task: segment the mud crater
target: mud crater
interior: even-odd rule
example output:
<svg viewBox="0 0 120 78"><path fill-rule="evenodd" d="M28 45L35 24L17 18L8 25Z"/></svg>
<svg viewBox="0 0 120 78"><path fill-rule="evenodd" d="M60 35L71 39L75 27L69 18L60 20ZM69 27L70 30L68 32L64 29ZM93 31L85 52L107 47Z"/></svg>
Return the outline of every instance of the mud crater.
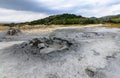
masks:
<svg viewBox="0 0 120 78"><path fill-rule="evenodd" d="M19 55L20 53L30 56L34 56L39 57L43 59L51 59L55 57L59 57L57 58L61 57L67 53L66 52L68 52L73 48L74 44L75 43L71 43L70 41L63 39L55 37L51 38L35 38L31 40L30 40L27 42L23 42L22 44L14 45L14 54L18 54ZM70 54L68 53L67 54Z"/></svg>

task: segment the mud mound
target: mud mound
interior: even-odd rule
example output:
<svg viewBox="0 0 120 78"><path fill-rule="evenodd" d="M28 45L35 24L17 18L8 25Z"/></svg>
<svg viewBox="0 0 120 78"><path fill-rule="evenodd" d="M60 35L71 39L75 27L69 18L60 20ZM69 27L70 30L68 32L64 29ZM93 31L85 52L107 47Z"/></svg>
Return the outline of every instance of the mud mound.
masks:
<svg viewBox="0 0 120 78"><path fill-rule="evenodd" d="M71 43L66 40L61 39L59 38L55 38L55 37L52 39L42 38L40 39L36 38L32 40L29 41L31 42L27 43L32 47L38 48L40 51L40 52L34 54L43 54L50 53L56 51L64 50L69 48L72 44L73 43Z"/></svg>
<svg viewBox="0 0 120 78"><path fill-rule="evenodd" d="M17 35L22 32L18 29L12 28L11 28L9 29L8 30L6 34L12 36Z"/></svg>
<svg viewBox="0 0 120 78"><path fill-rule="evenodd" d="M73 44L67 40L66 40L59 38L53 37L55 38L50 39L52 38L35 38L31 40L30 40L27 42L23 42L23 43L19 45L15 45L14 48L14 50L17 50L14 52L21 53L21 51L24 55L24 53L31 56L31 55L34 56L38 56L45 59L46 58L54 57L59 56L59 54L63 53L70 49L70 48Z"/></svg>

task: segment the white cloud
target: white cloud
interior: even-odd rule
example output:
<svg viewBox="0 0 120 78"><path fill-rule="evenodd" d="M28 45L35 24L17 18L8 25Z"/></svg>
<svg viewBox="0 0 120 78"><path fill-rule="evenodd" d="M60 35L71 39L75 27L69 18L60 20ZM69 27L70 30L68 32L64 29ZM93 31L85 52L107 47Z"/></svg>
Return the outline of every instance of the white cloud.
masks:
<svg viewBox="0 0 120 78"><path fill-rule="evenodd" d="M90 5L93 6L105 6L112 3L116 3L120 2L119 0L66 0L68 1L64 0L35 0L38 2L45 4L45 5L50 7L52 9L56 7L59 7L61 8L61 6L66 6L70 5L70 9L72 7L74 7L79 6L77 7L82 6ZM69 7L65 7L68 8L69 8ZM58 8L58 9L59 9L60 8Z"/></svg>
<svg viewBox="0 0 120 78"><path fill-rule="evenodd" d="M40 4L44 5L42 9L46 9L47 8L48 10L49 8L48 13L50 9L50 12L53 14L64 13L72 13L85 16L95 16L99 17L103 16L110 15L120 14L120 0L33 0L37 2L36 6L41 6ZM31 21L35 19L38 19L43 18L47 16L47 12L46 10L46 14L42 13L31 12L27 11L19 11L6 9L0 8L0 22L18 22ZM32 8L32 7L33 6L29 7Z"/></svg>
<svg viewBox="0 0 120 78"><path fill-rule="evenodd" d="M19 11L6 9L0 8L0 22L20 22L31 21L37 19L43 18L47 16L48 16L48 15L40 13L31 12L25 11Z"/></svg>
<svg viewBox="0 0 120 78"><path fill-rule="evenodd" d="M87 16L93 16L100 17L109 15L113 15L120 14L120 7L119 9L120 5L120 4L110 5L108 3L109 6L101 4L99 4L89 9L88 8L80 9L79 11L79 9L74 12L74 13L79 14L81 13L82 15Z"/></svg>
<svg viewBox="0 0 120 78"><path fill-rule="evenodd" d="M99 10L101 11L97 14L95 15L99 17L100 16L104 16L111 15L120 14L120 4L116 4L118 5L110 5L112 6Z"/></svg>
<svg viewBox="0 0 120 78"><path fill-rule="evenodd" d="M78 4L78 3L83 1L81 0L75 0L77 1L71 0L68 1L64 0L36 0L39 2L44 4L49 7L50 7L50 9L54 10L58 10L70 8L77 6L76 4Z"/></svg>
<svg viewBox="0 0 120 78"><path fill-rule="evenodd" d="M120 0L66 0L68 1L64 0L55 0L57 1L53 0L36 0L39 2L44 4L49 7L50 7L51 10L56 10L64 12L72 13L76 14L80 14L81 16L81 14L85 16L96 16L98 17L107 15L116 14L120 13L120 7L119 9L120 5L119 7L120 3Z"/></svg>

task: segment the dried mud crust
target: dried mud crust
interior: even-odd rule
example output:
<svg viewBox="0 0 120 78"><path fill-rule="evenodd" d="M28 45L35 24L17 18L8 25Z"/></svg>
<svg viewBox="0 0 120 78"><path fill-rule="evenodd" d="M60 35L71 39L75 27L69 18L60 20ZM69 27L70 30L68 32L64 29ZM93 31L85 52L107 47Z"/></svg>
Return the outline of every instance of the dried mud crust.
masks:
<svg viewBox="0 0 120 78"><path fill-rule="evenodd" d="M35 38L31 40L30 40L27 42L23 42L22 44L14 45L14 49L12 50L14 50L14 54L18 54L19 56L18 52L19 53L25 54L29 56L34 56L39 57L43 59L51 59L55 57L60 57L64 55L64 53L69 52L69 50L74 49L75 49L76 44L75 46L75 44L70 42L70 41L64 39L53 37L55 38L50 39L52 38Z"/></svg>
<svg viewBox="0 0 120 78"><path fill-rule="evenodd" d="M104 32L106 33L100 32L95 32L91 31L87 32L85 30L79 29L60 29L56 30L50 34L51 39L52 37L63 38L68 40L68 39L72 41L76 41L88 39L98 39L105 38L107 34L107 37L111 37L111 33ZM113 35L115 35L114 33Z"/></svg>
<svg viewBox="0 0 120 78"><path fill-rule="evenodd" d="M120 38L119 35L115 35L111 33L90 32L82 32L74 30L61 30L59 31L55 31L51 33L44 37L43 36L39 36L32 39L34 37L28 38L33 40L25 41L24 43L15 45L8 48L4 50L4 53L9 56L6 56L7 62L5 59L6 65L4 68L2 74L4 74L9 75L5 77L14 78L18 78L16 77L25 78L40 78L38 77L45 78L120 78L120 77L115 76L117 75L116 72L119 76L119 64L119 57L118 55L118 59L116 62L116 57L120 51L119 43ZM11 64L15 64L14 66L10 68ZM15 73L15 76L9 76ZM109 73L112 71L109 70L111 70L115 73ZM38 37L42 37L43 38L38 38ZM9 70L9 69L13 69L14 70ZM4 65L4 64L5 63L1 64ZM15 68L20 68L18 69ZM9 73L7 72L10 71Z"/></svg>

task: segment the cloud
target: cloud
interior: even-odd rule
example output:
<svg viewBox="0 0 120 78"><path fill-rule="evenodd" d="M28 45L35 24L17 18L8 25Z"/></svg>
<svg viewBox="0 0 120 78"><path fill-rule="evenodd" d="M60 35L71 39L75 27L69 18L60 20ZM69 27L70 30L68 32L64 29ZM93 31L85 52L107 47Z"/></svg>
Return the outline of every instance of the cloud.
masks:
<svg viewBox="0 0 120 78"><path fill-rule="evenodd" d="M69 1L63 0L55 0L57 1L53 0L36 0L36 1L45 5L51 8L52 9L58 10L61 9L59 10L64 9L76 7L80 7L79 8L87 6L95 7L98 6L96 7L102 6L106 6L118 3L120 4L120 1L118 0L67 0Z"/></svg>
<svg viewBox="0 0 120 78"><path fill-rule="evenodd" d="M6 9L0 8L0 22L2 23L4 23L8 22L6 23L13 22L17 22L15 23L20 22L24 22L27 21L25 22L34 20L42 18L49 16L46 14L40 13L25 11L19 11Z"/></svg>
<svg viewBox="0 0 120 78"><path fill-rule="evenodd" d="M49 9L53 10L54 12L54 10L58 12L59 13L70 13L86 16L95 16L99 17L107 15L115 14L119 14L120 12L119 13L120 9L119 7L120 3L120 0L68 0L70 1L62 0L55 0L57 1L53 0L35 0L38 1L40 3L44 4L45 6L50 7Z"/></svg>
<svg viewBox="0 0 120 78"><path fill-rule="evenodd" d="M13 19L13 17L19 17L18 19L16 18L18 22L19 21L26 21L33 20L35 18L39 18L37 17L41 18L45 16L56 14L69 13L71 13L79 15L87 16L92 17L92 16L101 17L101 16L120 14L120 0L0 0L0 8L3 8L1 9L0 10L0 14L2 14L3 14L5 18L3 20L3 16L1 15L0 16L0 21L6 20L10 20L11 22L11 19L15 21L17 21ZM6 12L2 13L3 9L7 11L9 12ZM22 19L19 18L22 17ZM10 12L12 11L13 13Z"/></svg>
<svg viewBox="0 0 120 78"><path fill-rule="evenodd" d="M48 9L46 5L45 7L44 4L40 3L35 2L37 1L31 0L0 0L0 8L13 9L13 10L26 11L32 11L36 12L49 13L52 11Z"/></svg>
<svg viewBox="0 0 120 78"><path fill-rule="evenodd" d="M96 9L96 10L100 9L104 7L105 8L107 8L112 5L120 4L120 0L67 0L69 1L63 0L0 0L0 7L3 8L18 10L26 11L30 11L44 13L50 14L65 13L65 12L72 13L78 10L85 9L85 10L89 9L87 10L92 9Z"/></svg>
<svg viewBox="0 0 120 78"><path fill-rule="evenodd" d="M78 10L75 11L77 12L73 12L77 14L80 13L85 16L93 16L100 17L110 15L120 14L120 10L119 6L120 8L120 3L118 2L117 1L117 0L115 1L117 2L113 1L114 2L110 1L110 2L105 1L104 4L100 3L96 3L96 6L94 3L92 7L88 9L89 8L85 8ZM98 4L98 5L97 6L97 4Z"/></svg>

